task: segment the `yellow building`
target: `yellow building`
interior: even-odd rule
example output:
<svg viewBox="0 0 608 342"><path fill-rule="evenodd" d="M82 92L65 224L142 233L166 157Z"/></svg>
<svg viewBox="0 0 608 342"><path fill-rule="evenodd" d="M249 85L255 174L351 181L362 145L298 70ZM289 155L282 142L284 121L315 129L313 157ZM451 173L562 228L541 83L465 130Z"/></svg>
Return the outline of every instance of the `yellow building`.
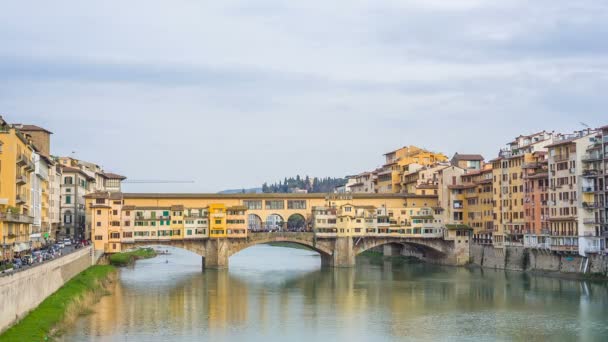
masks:
<svg viewBox="0 0 608 342"><path fill-rule="evenodd" d="M385 164L378 173L377 183L375 187L378 193L401 193L405 192L403 185L403 174L415 171L419 168L447 161L447 157L441 153L436 153L414 146L410 146L401 148L397 150L389 152L384 155L386 160Z"/></svg>
<svg viewBox="0 0 608 342"><path fill-rule="evenodd" d="M209 205L209 222L210 238L221 238L227 236L226 206L223 204L214 203Z"/></svg>
<svg viewBox="0 0 608 342"><path fill-rule="evenodd" d="M464 207L463 223L473 229L473 235L477 242L482 243L491 243L494 219L493 218L493 180L492 166L488 163L483 170L477 171L471 171L461 176L461 180L463 185L463 203Z"/></svg>
<svg viewBox="0 0 608 342"><path fill-rule="evenodd" d="M12 127L0 117L0 234L3 252L2 259L11 259L15 253L24 253L31 248L30 237L32 226L34 220L31 210L31 193L32 189L31 176L35 168L32 158L34 150L33 146L24 134Z"/></svg>

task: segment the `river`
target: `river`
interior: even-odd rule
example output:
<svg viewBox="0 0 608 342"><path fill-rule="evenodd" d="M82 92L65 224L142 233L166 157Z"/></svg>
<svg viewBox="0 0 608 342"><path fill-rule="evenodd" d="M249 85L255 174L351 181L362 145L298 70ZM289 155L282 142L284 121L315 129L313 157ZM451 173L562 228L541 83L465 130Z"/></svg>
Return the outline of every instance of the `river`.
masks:
<svg viewBox="0 0 608 342"><path fill-rule="evenodd" d="M104 297L92 309L92 313L82 317L61 337L63 341L287 341L373 341L410 340L438 341L537 340L559 341L578 340L587 341L608 340L608 288L605 284L527 275L523 273L380 261L360 257L354 269L320 269L320 258L316 253L305 250L260 245L245 250L230 258L230 271L201 271L201 258L184 250L170 249L171 255L138 261L134 267L121 269L119 279L110 290L112 294Z"/></svg>

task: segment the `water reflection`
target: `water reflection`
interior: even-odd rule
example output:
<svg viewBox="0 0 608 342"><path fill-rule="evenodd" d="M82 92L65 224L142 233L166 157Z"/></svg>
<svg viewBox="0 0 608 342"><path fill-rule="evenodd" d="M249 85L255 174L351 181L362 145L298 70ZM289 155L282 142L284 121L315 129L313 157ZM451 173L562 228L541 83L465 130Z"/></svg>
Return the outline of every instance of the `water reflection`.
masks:
<svg viewBox="0 0 608 342"><path fill-rule="evenodd" d="M608 289L602 284L526 275L521 273L432 266L424 264L396 264L388 262L373 263L365 259L359 260L356 269L321 270L319 256L309 251L260 246L246 250L231 258L231 271L200 271L200 258L176 249L165 261L165 257L138 262L135 267L121 271L121 280L113 287L111 296L105 297L94 307L95 313L80 320L65 336L64 340L164 341L170 339L182 341L196 341L206 338L255 341L285 339L294 341L323 339L380 340L402 339L425 340L471 340L570 339L595 340L608 334L607 308Z"/></svg>

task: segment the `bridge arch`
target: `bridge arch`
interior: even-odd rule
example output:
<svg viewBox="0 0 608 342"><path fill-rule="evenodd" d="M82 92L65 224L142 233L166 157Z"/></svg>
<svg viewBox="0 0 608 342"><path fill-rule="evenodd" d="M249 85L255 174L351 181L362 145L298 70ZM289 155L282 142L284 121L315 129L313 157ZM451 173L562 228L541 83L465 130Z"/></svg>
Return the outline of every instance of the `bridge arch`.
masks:
<svg viewBox="0 0 608 342"><path fill-rule="evenodd" d="M297 213L295 213L290 215L287 221L287 230L290 231L302 231L306 229L306 219L303 214Z"/></svg>
<svg viewBox="0 0 608 342"><path fill-rule="evenodd" d="M333 252L332 246L315 243L314 241L310 241L306 239L302 239L291 237L286 238L279 236L270 236L274 233L271 233L262 235L268 235L266 236L250 240L245 242L239 243L232 243L229 250L228 257L230 257L238 253L243 250L253 246L275 242L284 242L296 244L307 247L314 251L318 253L323 257L331 256Z"/></svg>
<svg viewBox="0 0 608 342"><path fill-rule="evenodd" d="M355 245L353 249L354 254L357 255L374 248L386 245L398 245L408 247L412 247L422 254L424 257L441 258L447 257L451 253L452 248L448 242L442 239L431 239L397 238L379 238L377 239L364 239Z"/></svg>
<svg viewBox="0 0 608 342"><path fill-rule="evenodd" d="M282 230L284 227L285 221L284 219L281 215L274 213L267 215L264 225L264 230Z"/></svg>
<svg viewBox="0 0 608 342"><path fill-rule="evenodd" d="M252 213L251 212L248 216L248 221L247 219L248 227L249 231L258 231L262 230L264 225L262 219L259 215Z"/></svg>

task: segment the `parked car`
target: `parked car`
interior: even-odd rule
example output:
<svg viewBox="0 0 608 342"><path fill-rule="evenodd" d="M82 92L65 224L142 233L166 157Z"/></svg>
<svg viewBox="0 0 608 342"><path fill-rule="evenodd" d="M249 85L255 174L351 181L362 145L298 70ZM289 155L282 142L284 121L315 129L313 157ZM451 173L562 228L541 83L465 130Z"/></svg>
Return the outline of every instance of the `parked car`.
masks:
<svg viewBox="0 0 608 342"><path fill-rule="evenodd" d="M21 259L19 258L15 258L13 261L13 268L15 269L19 269L23 267L23 264Z"/></svg>
<svg viewBox="0 0 608 342"><path fill-rule="evenodd" d="M65 246L64 242L63 241L59 241L56 245L60 247L59 248L63 249Z"/></svg>
<svg viewBox="0 0 608 342"><path fill-rule="evenodd" d="M72 240L69 238L65 238L64 237L63 242L65 246L69 246L72 245Z"/></svg>

